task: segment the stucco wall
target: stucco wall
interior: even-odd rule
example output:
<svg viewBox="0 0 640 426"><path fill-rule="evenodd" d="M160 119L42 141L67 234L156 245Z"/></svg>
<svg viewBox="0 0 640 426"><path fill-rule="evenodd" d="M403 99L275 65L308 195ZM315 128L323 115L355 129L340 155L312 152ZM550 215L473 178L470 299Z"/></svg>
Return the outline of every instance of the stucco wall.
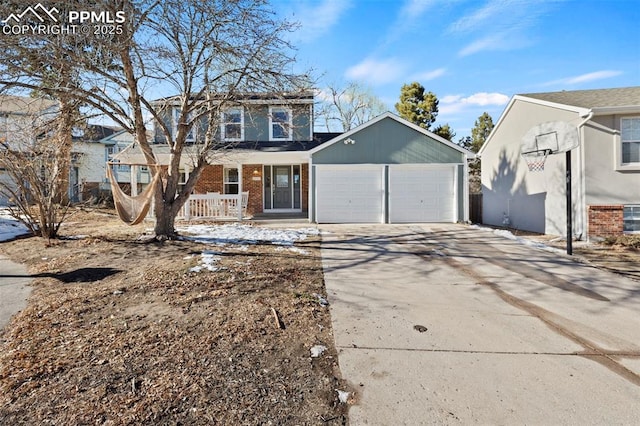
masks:
<svg viewBox="0 0 640 426"><path fill-rule="evenodd" d="M565 154L550 155L547 159L544 172L530 172L521 154L521 140L530 128L540 123L551 121L565 121L576 126L581 121L577 113L553 108L519 100L515 100L492 136L490 141L484 148L481 159L483 203L483 223L496 226L506 225L512 228L556 235L566 235ZM583 212L580 206L580 147L572 152L574 216L574 233L579 235L584 232Z"/></svg>
<svg viewBox="0 0 640 426"><path fill-rule="evenodd" d="M596 117L592 120L602 126L593 126L588 124L584 127L585 141L585 156L587 173L585 173L586 205L629 204L640 204L640 171L626 170L617 170L620 140L620 118L625 116L613 115Z"/></svg>

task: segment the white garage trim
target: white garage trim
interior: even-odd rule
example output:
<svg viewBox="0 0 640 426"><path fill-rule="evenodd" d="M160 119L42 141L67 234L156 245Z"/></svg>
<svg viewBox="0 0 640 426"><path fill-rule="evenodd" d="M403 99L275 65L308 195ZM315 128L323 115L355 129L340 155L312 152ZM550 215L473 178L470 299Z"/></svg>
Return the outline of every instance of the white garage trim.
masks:
<svg viewBox="0 0 640 426"><path fill-rule="evenodd" d="M385 165L366 164L368 165L315 165L315 218L318 223L384 223L385 199Z"/></svg>
<svg viewBox="0 0 640 426"><path fill-rule="evenodd" d="M389 165L389 186L388 190L389 208L389 223L395 223L456 222L458 215L458 175L458 164L412 164L410 165Z"/></svg>

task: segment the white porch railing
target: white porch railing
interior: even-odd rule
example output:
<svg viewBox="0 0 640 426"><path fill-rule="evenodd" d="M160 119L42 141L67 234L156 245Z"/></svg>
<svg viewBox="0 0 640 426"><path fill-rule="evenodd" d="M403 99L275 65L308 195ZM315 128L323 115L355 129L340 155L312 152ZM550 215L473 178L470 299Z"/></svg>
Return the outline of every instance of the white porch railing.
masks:
<svg viewBox="0 0 640 426"><path fill-rule="evenodd" d="M241 220L247 214L248 196L248 191L241 194L221 194L217 193L197 194L191 194L189 198L178 214L177 218L186 220L197 219L234 219Z"/></svg>

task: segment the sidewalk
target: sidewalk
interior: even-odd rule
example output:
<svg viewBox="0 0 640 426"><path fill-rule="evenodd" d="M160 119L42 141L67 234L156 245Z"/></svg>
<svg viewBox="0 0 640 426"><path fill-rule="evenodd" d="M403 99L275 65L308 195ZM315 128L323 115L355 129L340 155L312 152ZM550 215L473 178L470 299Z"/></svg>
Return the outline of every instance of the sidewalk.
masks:
<svg viewBox="0 0 640 426"><path fill-rule="evenodd" d="M0 330L4 328L8 323L11 317L25 307L27 303L27 299L32 291L29 285L32 279L28 274L26 268L22 265L13 262L4 256L0 254Z"/></svg>

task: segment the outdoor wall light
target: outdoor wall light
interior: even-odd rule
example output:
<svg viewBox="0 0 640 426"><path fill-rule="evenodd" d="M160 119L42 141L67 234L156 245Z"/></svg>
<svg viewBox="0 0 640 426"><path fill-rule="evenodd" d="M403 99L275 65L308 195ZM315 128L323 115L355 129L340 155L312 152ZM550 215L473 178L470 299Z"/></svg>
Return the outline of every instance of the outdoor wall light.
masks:
<svg viewBox="0 0 640 426"><path fill-rule="evenodd" d="M350 145L348 144L352 145L355 144L355 140L354 140L350 138L346 139L344 141L345 146L346 145Z"/></svg>

